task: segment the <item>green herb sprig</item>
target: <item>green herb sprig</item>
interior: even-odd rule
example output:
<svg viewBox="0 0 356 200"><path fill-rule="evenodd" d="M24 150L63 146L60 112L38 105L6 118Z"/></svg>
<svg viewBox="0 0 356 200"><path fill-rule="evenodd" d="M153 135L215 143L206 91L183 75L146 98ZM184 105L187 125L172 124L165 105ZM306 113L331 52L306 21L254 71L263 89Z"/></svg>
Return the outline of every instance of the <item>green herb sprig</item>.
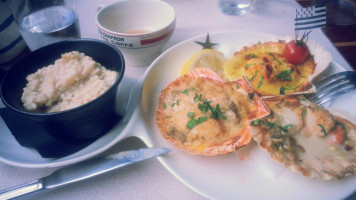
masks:
<svg viewBox="0 0 356 200"><path fill-rule="evenodd" d="M208 112L209 111L211 112L211 116L210 117L214 119L227 119L222 113L222 111L220 109L220 105L218 104L217 103L216 107L210 105L210 101L205 100L203 103L199 103L198 106L198 107L204 114Z"/></svg>
<svg viewBox="0 0 356 200"><path fill-rule="evenodd" d="M277 75L277 79L284 81L292 81L292 79L291 74L293 73L293 69L288 69L290 70L285 70L281 72Z"/></svg>
<svg viewBox="0 0 356 200"><path fill-rule="evenodd" d="M285 94L285 91L288 90L292 90L293 91L300 87L303 83L302 81L302 83L295 87L293 87L287 84L286 86L282 86L280 89L280 94Z"/></svg>
<svg viewBox="0 0 356 200"><path fill-rule="evenodd" d="M282 62L274 56L275 55L269 52L266 53L271 56L272 56L274 60L276 60L281 66L282 64Z"/></svg>
<svg viewBox="0 0 356 200"><path fill-rule="evenodd" d="M191 119L187 122L186 127L190 129L194 128L197 124L200 124L204 122L205 120L206 122L207 117L199 117L198 119L194 119L194 112L190 112L186 115Z"/></svg>

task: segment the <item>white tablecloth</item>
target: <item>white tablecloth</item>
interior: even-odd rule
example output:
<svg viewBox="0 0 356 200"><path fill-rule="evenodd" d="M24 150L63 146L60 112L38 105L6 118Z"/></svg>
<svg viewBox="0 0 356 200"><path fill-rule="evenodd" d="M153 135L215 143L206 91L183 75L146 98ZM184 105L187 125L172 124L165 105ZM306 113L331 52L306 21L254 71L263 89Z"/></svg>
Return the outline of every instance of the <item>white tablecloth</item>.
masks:
<svg viewBox="0 0 356 200"><path fill-rule="evenodd" d="M294 35L294 25L295 9L301 7L293 0L256 0L253 8L250 13L242 16L229 16L221 13L217 5L217 0L167 0L167 2L173 6L176 11L177 19L176 29L166 49L180 42L195 36L202 35L209 33L231 31L235 30L268 33L280 36ZM24 197L23 199L129 199L207 199L183 184L172 175L155 159L151 159L114 172L77 183L46 191ZM29 169L16 167L0 163L0 189L31 181L50 174L54 169ZM79 19L83 38L95 38L100 39L95 23L95 19L96 9L98 5L103 5L115 2L115 0L77 0ZM309 38L323 45L332 54L333 60L348 69L352 69L320 30L313 30ZM126 66L126 76L138 78L143 74L147 67L136 67ZM125 145L139 147L138 141L134 140L132 141L127 141ZM115 152L122 146L116 144L110 151Z"/></svg>

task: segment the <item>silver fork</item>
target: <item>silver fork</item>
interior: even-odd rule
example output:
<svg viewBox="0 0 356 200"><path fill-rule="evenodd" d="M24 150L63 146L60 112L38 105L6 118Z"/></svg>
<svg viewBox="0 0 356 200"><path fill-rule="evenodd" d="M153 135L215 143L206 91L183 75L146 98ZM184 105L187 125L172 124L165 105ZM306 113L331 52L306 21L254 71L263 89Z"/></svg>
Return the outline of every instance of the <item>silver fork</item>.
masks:
<svg viewBox="0 0 356 200"><path fill-rule="evenodd" d="M345 72L340 72L332 75L328 77L325 77L314 82L313 83L316 87L316 93L310 94L306 94L305 97L311 101L319 105L325 104L334 98L340 95L356 89L356 71L343 71Z"/></svg>

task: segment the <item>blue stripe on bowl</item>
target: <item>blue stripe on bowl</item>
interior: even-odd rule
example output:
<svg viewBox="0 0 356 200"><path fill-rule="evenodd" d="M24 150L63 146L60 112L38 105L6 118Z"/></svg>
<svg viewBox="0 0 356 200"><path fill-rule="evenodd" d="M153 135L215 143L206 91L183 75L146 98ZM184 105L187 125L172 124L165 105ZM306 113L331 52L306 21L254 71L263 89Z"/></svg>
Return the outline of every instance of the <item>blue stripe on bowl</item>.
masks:
<svg viewBox="0 0 356 200"><path fill-rule="evenodd" d="M14 18L11 14L4 22L0 24L0 32L1 32L7 28L7 27L11 25L11 24L14 20Z"/></svg>
<svg viewBox="0 0 356 200"><path fill-rule="evenodd" d="M1 49L0 50L0 54L4 54L5 53L14 47L21 41L22 41L22 37L21 34L18 38L5 47Z"/></svg>

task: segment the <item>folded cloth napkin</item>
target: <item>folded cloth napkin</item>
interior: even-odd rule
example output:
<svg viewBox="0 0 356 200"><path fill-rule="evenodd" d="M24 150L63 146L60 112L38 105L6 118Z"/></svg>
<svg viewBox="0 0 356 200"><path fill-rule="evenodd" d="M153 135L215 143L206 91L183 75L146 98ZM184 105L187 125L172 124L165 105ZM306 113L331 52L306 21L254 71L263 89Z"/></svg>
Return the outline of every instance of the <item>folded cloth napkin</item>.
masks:
<svg viewBox="0 0 356 200"><path fill-rule="evenodd" d="M63 141L58 140L48 133L47 133L45 129L35 122L24 117L20 116L7 108L0 108L0 115L19 144L25 147L35 148L43 158L58 158L67 156L72 154L86 147L94 142L97 138L89 140L74 144L62 142ZM109 122L106 130L110 130L121 118L120 116L116 116ZM18 125L21 124L21 126Z"/></svg>

